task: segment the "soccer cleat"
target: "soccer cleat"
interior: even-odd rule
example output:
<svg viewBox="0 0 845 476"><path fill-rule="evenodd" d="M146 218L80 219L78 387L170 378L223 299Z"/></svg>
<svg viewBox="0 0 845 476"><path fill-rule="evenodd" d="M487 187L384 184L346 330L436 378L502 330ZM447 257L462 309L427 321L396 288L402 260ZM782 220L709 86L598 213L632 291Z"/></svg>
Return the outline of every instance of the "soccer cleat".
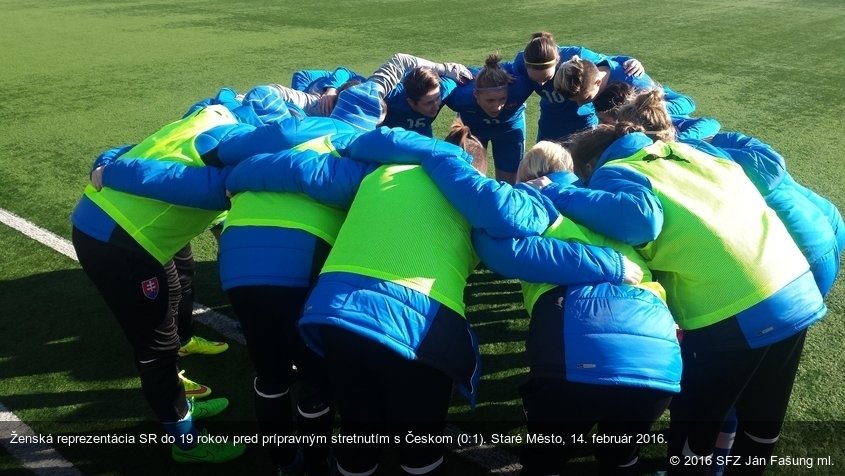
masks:
<svg viewBox="0 0 845 476"><path fill-rule="evenodd" d="M204 398L211 395L212 391L209 387L195 382L189 379L183 375L186 370L181 370L179 373L179 377L183 384L185 389L186 398Z"/></svg>
<svg viewBox="0 0 845 476"><path fill-rule="evenodd" d="M194 398L190 398L190 411L193 420L196 420L213 417L223 412L228 407L229 403L228 399L224 398L218 398L200 401Z"/></svg>
<svg viewBox="0 0 845 476"><path fill-rule="evenodd" d="M241 443L235 444L231 442L231 437L220 437L220 439L226 438L229 441L223 442L215 442L216 438L208 434L204 429L202 433L199 437L199 442L192 449L184 449L180 448L176 445L172 445L172 457L176 462L185 463L220 463L232 460L242 455L246 449L246 445Z"/></svg>
<svg viewBox="0 0 845 476"><path fill-rule="evenodd" d="M209 341L201 337L193 336L188 341L188 342L181 346L178 352L179 356L185 356L191 354L199 354L212 355L221 353L227 350L229 346L224 342Z"/></svg>

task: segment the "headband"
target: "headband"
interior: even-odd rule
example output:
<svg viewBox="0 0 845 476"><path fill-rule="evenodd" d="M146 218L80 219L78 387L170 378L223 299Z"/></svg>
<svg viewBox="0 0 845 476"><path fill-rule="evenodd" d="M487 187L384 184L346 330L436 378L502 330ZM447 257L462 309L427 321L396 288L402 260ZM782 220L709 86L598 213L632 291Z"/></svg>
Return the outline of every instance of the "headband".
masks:
<svg viewBox="0 0 845 476"><path fill-rule="evenodd" d="M532 62L524 61L525 64L531 66L549 66L557 64L558 60L559 59L554 59L544 62Z"/></svg>
<svg viewBox="0 0 845 476"><path fill-rule="evenodd" d="M482 92L490 92L504 90L508 89L508 85L502 85L500 86L489 87L481 88L477 87L476 86L475 91Z"/></svg>

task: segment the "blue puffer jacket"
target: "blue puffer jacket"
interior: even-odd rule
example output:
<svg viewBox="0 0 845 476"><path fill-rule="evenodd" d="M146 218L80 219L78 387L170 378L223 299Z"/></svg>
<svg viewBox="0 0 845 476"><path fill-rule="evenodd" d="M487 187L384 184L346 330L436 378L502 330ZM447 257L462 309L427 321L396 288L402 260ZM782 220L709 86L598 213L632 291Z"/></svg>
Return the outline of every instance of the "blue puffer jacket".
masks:
<svg viewBox="0 0 845 476"><path fill-rule="evenodd" d="M644 147L652 144L652 140L641 133L632 133L618 139L605 150L594 166L595 171L587 184L588 188L549 186L544 189L544 194L552 199L558 209L565 215L599 233L637 247L647 244L656 239L663 227L664 213L662 205L646 176L622 167L602 167L609 161L630 156ZM754 348L771 344L805 328L822 318L827 312L811 272L809 270L767 298L736 314L747 345ZM749 329L767 329L763 334Z"/></svg>
<svg viewBox="0 0 845 476"><path fill-rule="evenodd" d="M838 274L840 257L845 226L838 210L832 203L797 183L787 170L784 158L766 143L738 132L724 132L714 136L709 144L705 142L689 142L694 146L710 154L728 158L739 164L769 205L777 214L808 261L817 285L823 296L829 292Z"/></svg>
<svg viewBox="0 0 845 476"><path fill-rule="evenodd" d="M339 160L330 153L298 152L289 149L312 140L322 141L316 148L344 151L350 141L362 133L344 121L326 117L308 117L301 120L293 118L275 122L229 139L220 144L219 155L226 160L251 158L235 169L227 184L228 190L234 193L246 191L298 192L300 186L290 181L304 182L313 187L318 202L347 209L362 178L376 167L348 160ZM288 226L227 226L221 236L219 259L221 280L224 291L238 286L269 285L299 287L310 287L314 253L320 237L306 229L298 228L295 222ZM265 196L269 208L273 201L281 202L283 197ZM255 253L260 248L263 259L255 259ZM276 179L288 185L272 185ZM286 216L286 210L279 210L279 217ZM312 212L321 213L318 205Z"/></svg>
<svg viewBox="0 0 845 476"><path fill-rule="evenodd" d="M440 369L454 379L465 395L474 403L480 373L478 345L466 319L436 319L441 303L417 291L386 280L345 272L322 274L312 292L300 324L306 342L321 353L320 326L337 326L367 337L392 349L406 358L419 360ZM495 236L516 236L537 235L549 227L551 205L535 191L517 189L482 176L469 166L467 153L456 146L406 131L383 128L355 139L345 151L346 155L379 163L420 163L446 197L471 224ZM265 190L303 192L316 199L341 205L341 199L329 197L325 189L338 182L329 178L339 173L340 167L354 167L355 161L342 160L303 163L296 173L286 172L271 184L267 173L258 173L265 177ZM606 264L605 268L592 270L598 282L607 278L622 280L621 256L611 250L596 248L602 258L584 259L584 263ZM390 232L374 230L373 246L389 246ZM234 188L240 179L239 167L230 176L229 186ZM584 245L572 245L584 254L589 254ZM320 170L305 171L310 163ZM584 275L590 274L584 265ZM335 167L327 171L326 166Z"/></svg>
<svg viewBox="0 0 845 476"><path fill-rule="evenodd" d="M232 104L231 111L240 122L236 124L220 125L205 131L192 138L194 147L206 165L202 167L189 166L179 161L138 159L126 156L133 146L129 145L111 149L101 154L94 162L92 170L103 166L102 185L124 192L176 205L208 210L226 210L229 206L229 201L225 194L225 182L232 165L246 157L218 157L218 149L221 143L253 130L256 124L261 124L260 118L251 105ZM101 241L108 241L117 224L109 215L84 195L73 211L71 218L73 225L83 232ZM206 105L194 105L189 112L195 112Z"/></svg>
<svg viewBox="0 0 845 476"><path fill-rule="evenodd" d="M312 194L308 199L345 210L349 207L360 183L367 174L376 168L378 164L369 164L337 157L330 153L320 153L312 151L288 150L274 154L259 154L241 163L228 177L227 188L230 192L274 192L264 197L269 208L276 202L286 203L281 196L308 191ZM308 230L298 228L295 222L287 226L227 226L221 236L219 250L220 279L224 290L242 286L267 285L291 287L308 287L312 285L312 269L315 249L320 238ZM258 249L262 259L255 259ZM287 216L283 208L278 215ZM313 212L321 212L319 204Z"/></svg>
<svg viewBox="0 0 845 476"><path fill-rule="evenodd" d="M572 264L578 262L569 257L563 261L554 259L556 248L566 248L567 242L552 237L531 237L508 240L496 239L476 230L473 234L474 246L482 260L495 271L505 276L533 283L543 282L567 287L562 308L555 312L534 306L526 344L531 376L566 379L573 382L600 385L618 385L649 388L677 393L680 389L681 357L673 319L666 304L653 292L642 288L611 282L577 285L585 275ZM551 174L550 178L559 186L567 187L578 179L573 174Z"/></svg>

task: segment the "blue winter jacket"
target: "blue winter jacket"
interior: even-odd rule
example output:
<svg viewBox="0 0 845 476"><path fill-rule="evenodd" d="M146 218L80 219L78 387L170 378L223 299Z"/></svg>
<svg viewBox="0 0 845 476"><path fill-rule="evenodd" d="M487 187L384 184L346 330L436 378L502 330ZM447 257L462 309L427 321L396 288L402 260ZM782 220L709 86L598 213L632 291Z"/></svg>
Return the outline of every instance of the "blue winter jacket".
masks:
<svg viewBox="0 0 845 476"><path fill-rule="evenodd" d="M324 137L334 149L343 151L350 140L361 133L344 122L325 117L309 117L300 121L293 119L258 128L221 143L220 154L227 159L247 160L234 170L227 184L228 190L233 193L245 191L299 191L280 187L275 188L266 184L274 179L293 180L300 174L331 171L332 182L326 183L314 178L321 185L314 190L322 202L346 208L364 175L374 167L367 169L359 163L348 160L343 161L328 153L300 152L289 149L308 141ZM292 227L266 226L229 226L221 236L219 257L221 283L225 291L237 286L270 285L292 287L307 287L311 285L311 267L319 237L306 231ZM255 259L256 249L262 253L262 259ZM343 170L337 173L337 166Z"/></svg>
<svg viewBox="0 0 845 476"><path fill-rule="evenodd" d="M707 153L728 158L739 164L764 198L769 207L775 211L810 264L811 270L821 293L827 294L835 281L838 271L845 225L837 208L832 203L797 183L787 170L784 158L766 143L738 132L726 132L715 135L709 144L705 142L690 143Z"/></svg>
<svg viewBox="0 0 845 476"><path fill-rule="evenodd" d="M93 169L103 166L103 185L120 191L177 205L209 210L226 210L229 206L229 200L225 193L225 180L231 168L238 160L221 159L217 154L219 143L253 128L249 122L217 126L198 135L194 140L194 145L207 167L192 167L176 161L136 159L124 155L134 146L124 146L107 150L95 160ZM106 212L83 195L72 214L71 221L76 228L94 238L105 242L109 240L117 224ZM237 107L235 115L242 121L258 121L254 113L247 115L247 108Z"/></svg>
<svg viewBox="0 0 845 476"><path fill-rule="evenodd" d="M473 243L480 257L493 270L507 277L535 283L545 282L567 287L560 314L535 307L531 319L526 347L532 376L564 379L574 382L598 385L619 385L649 388L677 393L680 389L681 359L673 318L666 304L651 291L614 282L600 282L578 286L581 276L570 256L561 261L556 259L555 249L568 247L566 242L552 237L529 237L506 240L493 238L481 231L473 231ZM567 187L576 180L573 174L554 174L549 177L560 186Z"/></svg>
<svg viewBox="0 0 845 476"><path fill-rule="evenodd" d="M300 325L305 341L317 351L321 353L320 326L331 325L362 335L390 348L406 358L419 360L441 370L454 379L465 395L474 403L480 372L478 347L474 334L465 319L436 319L441 304L428 296L404 286L383 280L346 272L335 272L322 274L310 296ZM456 146L403 130L383 128L363 135L350 143L344 154L378 163L420 163L449 201L465 216L472 226L482 228L495 236L522 236L540 234L549 224L549 212L554 210L537 192L515 189L482 176L469 166L467 153ZM293 173L289 170L274 179L268 178L271 165L252 175L261 178L263 190L299 192L338 206L349 205L355 189L343 187L346 191L333 196L325 190L343 182L338 176L353 176L351 169L360 169L354 174L367 173L374 166L342 159L308 163L318 170L308 171L305 162ZM593 280L622 279L621 256L610 250L596 248L602 258L584 259L583 274L588 275L587 263L595 263ZM238 166L230 177L229 186L237 188L243 177ZM573 246L578 249L587 248L581 245Z"/></svg>
<svg viewBox="0 0 845 476"><path fill-rule="evenodd" d="M645 245L655 239L662 229L664 217L662 205L652 189L649 179L642 174L620 167L601 167L608 161L629 156L653 142L642 133L632 133L617 139L598 159L586 188L550 186L544 189L544 194L552 199L558 209L565 215L597 232L637 247ZM758 347L776 342L777 336L800 331L823 317L827 311L819 296L812 273L809 271L768 298L738 313L736 317L744 331L743 322L754 322L756 328L769 327L771 331L763 335L743 334L748 346Z"/></svg>
<svg viewBox="0 0 845 476"><path fill-rule="evenodd" d="M329 88L337 89L350 80L356 80L362 82L366 81L367 78L345 67L339 67L332 71L315 69L313 70L298 70L293 73L291 81L291 87L296 90L308 93L321 95Z"/></svg>

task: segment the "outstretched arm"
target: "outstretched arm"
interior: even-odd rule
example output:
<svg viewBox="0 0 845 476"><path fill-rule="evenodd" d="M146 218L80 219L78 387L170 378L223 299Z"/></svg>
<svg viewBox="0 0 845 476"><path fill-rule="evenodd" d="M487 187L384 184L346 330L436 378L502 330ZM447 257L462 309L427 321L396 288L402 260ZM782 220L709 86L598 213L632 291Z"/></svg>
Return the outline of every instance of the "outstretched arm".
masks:
<svg viewBox="0 0 845 476"><path fill-rule="evenodd" d="M675 126L677 134L677 140L683 142L694 140L703 140L714 137L720 131L721 125L716 119L707 117L701 117L699 118L686 118L673 120L673 125Z"/></svg>
<svg viewBox="0 0 845 476"><path fill-rule="evenodd" d="M743 134L739 132L723 132L715 135L710 141L711 145L719 148L726 153L737 163L742 167L744 171L764 197L772 192L783 180L787 175L786 166L784 158L770 146L760 140Z"/></svg>
<svg viewBox="0 0 845 476"><path fill-rule="evenodd" d="M376 83L384 96L398 85L405 73L410 70L417 67L427 67L433 69L438 75L450 77L460 83L470 80L472 76L471 72L463 65L456 63L435 63L429 60L402 53L398 53L393 55L390 59L376 70L368 79Z"/></svg>
<svg viewBox="0 0 845 476"><path fill-rule="evenodd" d="M327 205L345 209L349 207L362 180L375 166L344 158L339 158L331 154L306 151L287 150L276 154L263 154L252 157L235 167L228 179L226 186L230 193L238 193L244 191L258 191L304 193L315 200Z"/></svg>
<svg viewBox="0 0 845 476"><path fill-rule="evenodd" d="M357 160L365 160L378 163L409 164L420 164L446 198L469 222L473 227L483 229L493 236L506 237L537 235L543 232L551 223L550 214L557 215L550 202L542 198L539 192L528 187L515 188L507 183L496 181L482 175L470 165L471 158L463 149L450 143L399 129L389 129L384 127L358 137L346 150L346 154Z"/></svg>
<svg viewBox="0 0 845 476"><path fill-rule="evenodd" d="M125 145L107 150L100 154L94 162L92 168L91 172L101 167L112 163L134 147L134 145Z"/></svg>
<svg viewBox="0 0 845 476"><path fill-rule="evenodd" d="M597 169L590 181L590 188L564 187L553 184L543 189L542 193L553 201L554 205L562 214L600 234L634 246L645 244L655 239L662 229L663 223L663 211L662 204L651 189L648 179L641 175L623 170L617 167L604 166Z"/></svg>
<svg viewBox="0 0 845 476"><path fill-rule="evenodd" d="M482 261L492 270L506 277L532 282L554 284L563 286L603 282L637 284L642 278L642 270L635 264L613 249L546 237L534 236L519 238L494 238L480 230L474 230L472 235L474 247Z"/></svg>
<svg viewBox="0 0 845 476"><path fill-rule="evenodd" d="M188 166L180 162L175 161L123 158L106 166L101 166L92 173L92 184L96 185L93 175L98 175L102 186L144 197L159 200L176 205L212 210L223 210L229 208L229 201L225 194L225 182L230 169L226 168Z"/></svg>

